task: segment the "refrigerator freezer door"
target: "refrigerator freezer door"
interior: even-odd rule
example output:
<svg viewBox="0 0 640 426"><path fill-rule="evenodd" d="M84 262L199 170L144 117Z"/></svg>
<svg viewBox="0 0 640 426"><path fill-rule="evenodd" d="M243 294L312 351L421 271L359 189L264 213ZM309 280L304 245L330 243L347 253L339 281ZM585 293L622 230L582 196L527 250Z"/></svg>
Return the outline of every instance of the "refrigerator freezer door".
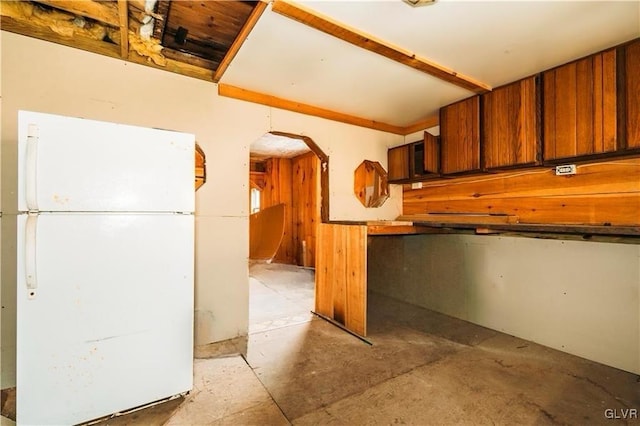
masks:
<svg viewBox="0 0 640 426"><path fill-rule="evenodd" d="M193 212L195 205L193 189L194 175L194 136L189 134L24 111L19 111L19 165L18 210L23 211L63 211L97 212L112 211L135 212L142 211L165 212Z"/></svg>
<svg viewBox="0 0 640 426"><path fill-rule="evenodd" d="M24 425L75 424L145 404L192 389L193 323L193 215L147 214L97 214L41 214L36 216L18 215L17 422ZM27 285L27 270L37 275L37 286ZM33 222L27 228L27 219ZM30 254L25 261L24 253Z"/></svg>

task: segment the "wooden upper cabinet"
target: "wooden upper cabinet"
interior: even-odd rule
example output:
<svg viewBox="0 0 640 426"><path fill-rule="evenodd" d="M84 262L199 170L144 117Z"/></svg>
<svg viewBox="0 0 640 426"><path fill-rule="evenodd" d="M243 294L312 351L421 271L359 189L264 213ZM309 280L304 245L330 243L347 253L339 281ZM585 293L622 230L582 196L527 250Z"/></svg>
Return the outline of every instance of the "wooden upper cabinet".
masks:
<svg viewBox="0 0 640 426"><path fill-rule="evenodd" d="M439 154L440 148L440 142L438 137L434 136L429 133L425 131L424 134L424 140L423 144L424 148L423 169L425 174L439 174L439 164L440 158Z"/></svg>
<svg viewBox="0 0 640 426"><path fill-rule="evenodd" d="M539 102L536 77L532 77L495 89L491 92L482 95L482 118L483 122L482 139L484 154L484 166L486 169L535 164L539 161L540 135L538 109Z"/></svg>
<svg viewBox="0 0 640 426"><path fill-rule="evenodd" d="M480 166L479 97L474 96L462 101L444 107L440 109L441 167L441 173L447 174L478 170Z"/></svg>
<svg viewBox="0 0 640 426"><path fill-rule="evenodd" d="M410 177L409 164L409 144L388 149L388 181L395 181L407 179Z"/></svg>
<svg viewBox="0 0 640 426"><path fill-rule="evenodd" d="M625 64L624 71L624 106L626 116L624 119L626 147L629 149L636 149L640 148L640 40L637 40L632 43L625 46L624 51L624 60Z"/></svg>
<svg viewBox="0 0 640 426"><path fill-rule="evenodd" d="M617 138L616 103L616 50L608 50L548 71L543 74L544 86L543 106L544 112L544 159L549 160L603 153L615 151L618 146Z"/></svg>

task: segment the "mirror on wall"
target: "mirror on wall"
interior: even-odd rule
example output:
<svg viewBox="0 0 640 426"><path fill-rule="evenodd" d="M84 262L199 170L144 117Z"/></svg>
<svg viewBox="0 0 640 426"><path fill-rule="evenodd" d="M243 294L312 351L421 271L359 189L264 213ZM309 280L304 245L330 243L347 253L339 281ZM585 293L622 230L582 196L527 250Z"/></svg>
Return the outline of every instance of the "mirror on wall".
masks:
<svg viewBox="0 0 640 426"><path fill-rule="evenodd" d="M389 196L389 189L387 173L379 162L364 160L356 169L354 173L354 192L356 196L365 207L370 208L382 206Z"/></svg>

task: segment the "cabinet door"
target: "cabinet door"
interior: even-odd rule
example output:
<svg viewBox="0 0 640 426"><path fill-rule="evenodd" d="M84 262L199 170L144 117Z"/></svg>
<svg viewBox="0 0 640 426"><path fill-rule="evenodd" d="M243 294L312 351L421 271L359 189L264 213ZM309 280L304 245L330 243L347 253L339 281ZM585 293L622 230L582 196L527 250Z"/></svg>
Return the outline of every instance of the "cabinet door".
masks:
<svg viewBox="0 0 640 426"><path fill-rule="evenodd" d="M441 172L446 174L477 170L480 168L479 141L480 137L479 126L479 96L475 96L440 109L441 153Z"/></svg>
<svg viewBox="0 0 640 426"><path fill-rule="evenodd" d="M409 177L409 145L403 145L388 150L388 180L391 182L410 178Z"/></svg>
<svg viewBox="0 0 640 426"><path fill-rule="evenodd" d="M625 135L627 148L632 149L640 148L640 39L625 47L625 67L624 71L625 91L625 122L626 128Z"/></svg>
<svg viewBox="0 0 640 426"><path fill-rule="evenodd" d="M554 69L544 73L544 156L548 160L609 152L617 150L616 93L616 50L609 50Z"/></svg>
<svg viewBox="0 0 640 426"><path fill-rule="evenodd" d="M425 173L435 174L439 174L439 146L440 142L438 137L434 136L427 132L424 132L424 163L423 168Z"/></svg>
<svg viewBox="0 0 640 426"><path fill-rule="evenodd" d="M539 144L539 135L537 110L538 102L536 77L531 77L526 79L498 88L489 93L482 95L483 106L482 110L483 128L484 167L489 169L519 165L535 164L537 160Z"/></svg>

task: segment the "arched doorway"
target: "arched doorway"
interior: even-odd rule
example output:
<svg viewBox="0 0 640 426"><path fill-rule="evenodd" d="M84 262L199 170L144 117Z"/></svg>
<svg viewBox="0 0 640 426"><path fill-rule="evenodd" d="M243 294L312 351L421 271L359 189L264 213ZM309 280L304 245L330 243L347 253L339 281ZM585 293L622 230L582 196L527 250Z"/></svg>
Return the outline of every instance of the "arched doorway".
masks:
<svg viewBox="0 0 640 426"><path fill-rule="evenodd" d="M315 266L315 229L318 223L329 221L328 157L310 137L283 132L271 131L250 145L250 212L254 213L281 204L285 205L285 219L284 234L280 247L271 260L275 262L311 267Z"/></svg>
<svg viewBox="0 0 640 426"><path fill-rule="evenodd" d="M315 261L317 225L329 220L328 157L310 137L275 131L266 134L251 145L249 199L251 211L259 205L259 212L250 215L250 241L269 246L259 238L280 238L273 231L279 224L268 222L272 218L283 219L273 211L284 207L284 223L281 241L270 259L249 260L250 296L249 332L254 333L310 320L315 300ZM269 228L264 232L257 232L256 227ZM250 247L250 252L257 252Z"/></svg>

